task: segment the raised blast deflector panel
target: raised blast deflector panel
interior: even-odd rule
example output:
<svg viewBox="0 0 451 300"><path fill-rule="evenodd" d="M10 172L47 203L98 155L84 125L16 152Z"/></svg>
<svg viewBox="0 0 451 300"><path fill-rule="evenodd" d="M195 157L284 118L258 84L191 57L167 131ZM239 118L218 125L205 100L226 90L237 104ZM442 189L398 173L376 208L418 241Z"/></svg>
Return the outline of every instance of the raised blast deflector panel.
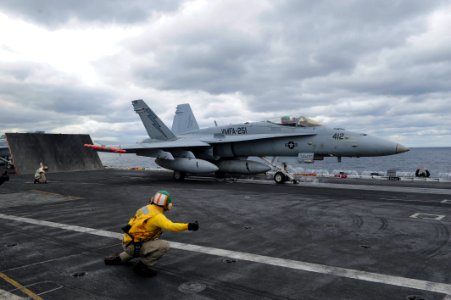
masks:
<svg viewBox="0 0 451 300"><path fill-rule="evenodd" d="M90 170L102 169L103 167L97 152L83 147L84 144L93 144L89 135L75 134L53 134L31 133L6 133L6 137L9 145L14 162L16 173L21 174L33 174L39 166L41 161L48 166L48 173L57 172Z"/></svg>

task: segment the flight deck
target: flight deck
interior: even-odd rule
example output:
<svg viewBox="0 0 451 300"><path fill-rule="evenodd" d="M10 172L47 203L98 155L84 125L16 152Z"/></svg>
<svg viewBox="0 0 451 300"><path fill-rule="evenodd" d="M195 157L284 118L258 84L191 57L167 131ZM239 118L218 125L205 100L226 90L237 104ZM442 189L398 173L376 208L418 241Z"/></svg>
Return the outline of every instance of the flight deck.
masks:
<svg viewBox="0 0 451 300"><path fill-rule="evenodd" d="M450 239L451 217L451 183L324 179L314 183L278 184L271 180L237 180L194 177L175 182L170 173L157 171L103 170L48 174L48 184L33 184L32 175L16 175L0 187L0 299L263 299L403 299L414 300L451 299L451 246ZM175 222L199 222L201 228L196 232L166 233L161 237L171 242L171 250L155 265L158 275L152 278L140 278L132 271L133 261L122 266L106 266L103 257L121 251L120 230L139 207L143 206L156 191L164 189L171 192L174 208L165 215Z"/></svg>

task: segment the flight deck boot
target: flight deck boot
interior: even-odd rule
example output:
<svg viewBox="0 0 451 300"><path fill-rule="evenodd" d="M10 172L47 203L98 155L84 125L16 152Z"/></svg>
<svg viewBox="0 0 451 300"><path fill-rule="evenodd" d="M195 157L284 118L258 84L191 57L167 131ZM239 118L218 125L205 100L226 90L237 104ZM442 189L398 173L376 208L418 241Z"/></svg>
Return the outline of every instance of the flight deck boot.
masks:
<svg viewBox="0 0 451 300"><path fill-rule="evenodd" d="M119 254L114 254L110 256L104 258L104 263L107 265L118 265L122 264L121 258L120 258Z"/></svg>
<svg viewBox="0 0 451 300"><path fill-rule="evenodd" d="M133 268L133 270L137 275L145 277L152 277L156 275L157 275L157 271L154 270L148 267L143 263L140 260Z"/></svg>

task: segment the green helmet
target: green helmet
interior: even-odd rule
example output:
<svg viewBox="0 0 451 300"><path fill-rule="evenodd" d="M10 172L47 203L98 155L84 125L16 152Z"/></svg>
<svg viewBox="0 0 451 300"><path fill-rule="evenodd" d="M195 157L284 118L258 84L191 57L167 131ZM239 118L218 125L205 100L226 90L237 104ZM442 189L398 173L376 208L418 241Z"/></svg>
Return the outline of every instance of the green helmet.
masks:
<svg viewBox="0 0 451 300"><path fill-rule="evenodd" d="M153 197L151 203L161 207L163 207L166 209L170 209L171 206L172 208L172 202L170 194L166 191L162 190L163 191L158 191Z"/></svg>

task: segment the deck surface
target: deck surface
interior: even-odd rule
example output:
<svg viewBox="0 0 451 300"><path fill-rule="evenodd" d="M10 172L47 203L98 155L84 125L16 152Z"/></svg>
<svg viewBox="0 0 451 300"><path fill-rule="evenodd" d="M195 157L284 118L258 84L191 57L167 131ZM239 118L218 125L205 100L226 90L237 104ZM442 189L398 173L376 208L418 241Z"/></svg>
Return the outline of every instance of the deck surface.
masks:
<svg viewBox="0 0 451 300"><path fill-rule="evenodd" d="M236 181L194 178L181 182L173 181L169 172L106 170L97 171L50 174L48 184L34 185L31 176L12 176L10 181L0 186L0 298L69 299L382 299L451 299L451 247L450 238L451 216L451 183L357 181L353 180L330 180L326 183L276 184L270 181ZM104 266L103 257L121 250L119 236L120 230L139 207L144 206L154 192L161 189L170 191L175 208L166 214L172 221L185 222L200 221L200 230L196 232L166 233L162 237L172 243L172 249L157 263L158 276L151 278L137 277L132 270L133 262L119 266Z"/></svg>

